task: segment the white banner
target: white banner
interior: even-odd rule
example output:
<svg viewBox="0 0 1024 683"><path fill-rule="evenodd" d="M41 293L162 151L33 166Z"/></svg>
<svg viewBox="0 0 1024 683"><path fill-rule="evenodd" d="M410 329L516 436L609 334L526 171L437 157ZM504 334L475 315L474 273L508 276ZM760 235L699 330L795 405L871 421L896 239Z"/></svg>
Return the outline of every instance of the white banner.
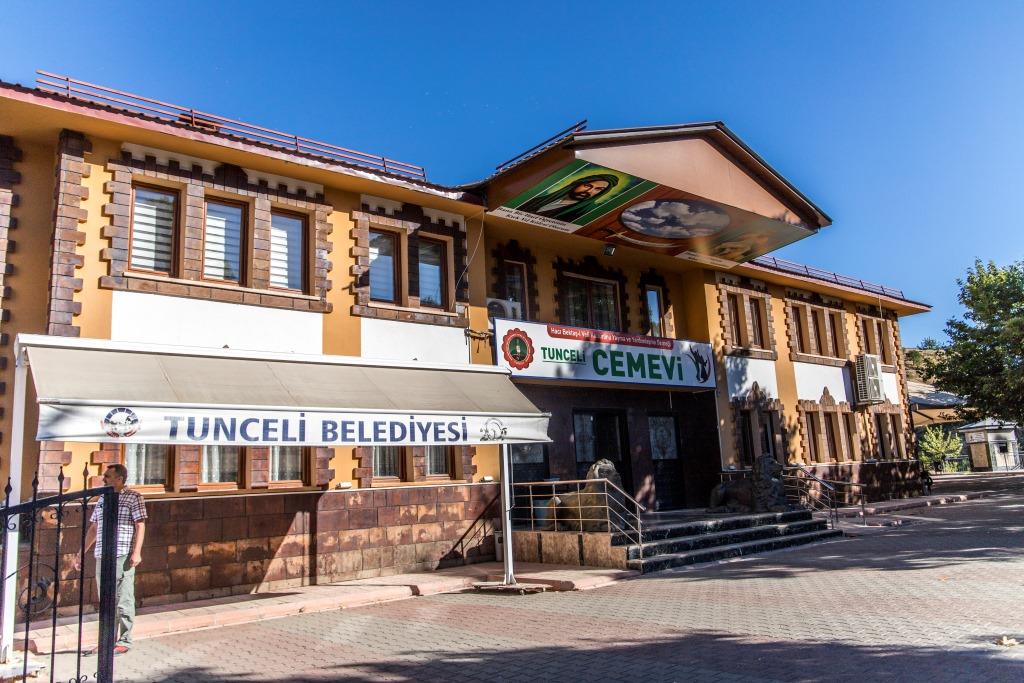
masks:
<svg viewBox="0 0 1024 683"><path fill-rule="evenodd" d="M499 319L494 319L497 365L510 369L513 377L523 377L688 387L715 388L715 379L712 349L710 344L633 334L627 334L568 326Z"/></svg>
<svg viewBox="0 0 1024 683"><path fill-rule="evenodd" d="M487 443L547 442L547 416L472 415L338 412L175 408L171 407L64 405L40 404L37 440L166 444L192 444L258 446L272 445L349 446L384 445L465 445Z"/></svg>

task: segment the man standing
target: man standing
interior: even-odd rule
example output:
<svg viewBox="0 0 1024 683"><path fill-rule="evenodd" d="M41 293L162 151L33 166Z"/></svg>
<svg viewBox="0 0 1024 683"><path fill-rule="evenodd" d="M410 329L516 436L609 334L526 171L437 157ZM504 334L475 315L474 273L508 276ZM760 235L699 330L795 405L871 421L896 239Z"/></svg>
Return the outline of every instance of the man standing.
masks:
<svg viewBox="0 0 1024 683"><path fill-rule="evenodd" d="M141 550L145 534L145 523L147 516L143 497L136 491L126 488L128 470L121 464L109 465L103 476L105 484L113 487L119 495L116 536L116 581L115 585L119 635L114 648L114 655L125 654L132 647L132 631L135 615L135 600L134 591L135 569L142 561ZM85 551L95 543L96 573L97 588L100 583L102 546L96 539L102 537L103 511L103 498L101 497L95 507L91 517L91 523L86 536ZM77 569L81 569L81 558L76 556L75 563Z"/></svg>

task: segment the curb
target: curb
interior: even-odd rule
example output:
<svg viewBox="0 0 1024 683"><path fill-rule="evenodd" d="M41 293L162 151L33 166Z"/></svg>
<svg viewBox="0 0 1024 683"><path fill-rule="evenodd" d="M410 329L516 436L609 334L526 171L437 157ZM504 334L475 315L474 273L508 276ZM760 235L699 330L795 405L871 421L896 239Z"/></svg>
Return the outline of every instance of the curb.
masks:
<svg viewBox="0 0 1024 683"><path fill-rule="evenodd" d="M865 507L864 512L868 515L880 515L903 510L956 503L987 497L993 493L992 491L982 491L969 493L914 499L909 499L904 502L887 504L883 507ZM857 507L844 507L837 510L839 517L845 518L861 516L861 509Z"/></svg>

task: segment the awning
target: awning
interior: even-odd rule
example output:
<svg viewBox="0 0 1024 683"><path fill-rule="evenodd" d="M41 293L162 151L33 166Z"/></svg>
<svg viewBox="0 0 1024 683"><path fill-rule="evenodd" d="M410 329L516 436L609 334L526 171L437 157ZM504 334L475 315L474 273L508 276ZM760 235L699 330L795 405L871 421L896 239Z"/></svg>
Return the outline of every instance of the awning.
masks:
<svg viewBox="0 0 1024 683"><path fill-rule="evenodd" d="M354 446L359 445L456 445L547 442L547 418L512 384L507 370L488 366L433 365L337 356L317 356L153 345L19 334L16 345L27 353L39 403L38 440L167 444L288 445Z"/></svg>

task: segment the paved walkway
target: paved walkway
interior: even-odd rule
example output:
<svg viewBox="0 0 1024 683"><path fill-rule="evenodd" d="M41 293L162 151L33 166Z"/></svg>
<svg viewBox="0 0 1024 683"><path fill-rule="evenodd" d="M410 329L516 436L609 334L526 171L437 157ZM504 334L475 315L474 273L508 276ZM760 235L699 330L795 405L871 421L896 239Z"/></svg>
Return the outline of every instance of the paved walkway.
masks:
<svg viewBox="0 0 1024 683"><path fill-rule="evenodd" d="M1024 645L1007 649L992 642L1004 634L1024 641L1024 487L1009 484L986 498L916 511L914 524L882 533L705 567L657 574L585 592L519 595L444 594L340 611L318 613L145 640L116 662L118 681L530 681L874 681L1024 681ZM65 663L57 678L68 679Z"/></svg>

